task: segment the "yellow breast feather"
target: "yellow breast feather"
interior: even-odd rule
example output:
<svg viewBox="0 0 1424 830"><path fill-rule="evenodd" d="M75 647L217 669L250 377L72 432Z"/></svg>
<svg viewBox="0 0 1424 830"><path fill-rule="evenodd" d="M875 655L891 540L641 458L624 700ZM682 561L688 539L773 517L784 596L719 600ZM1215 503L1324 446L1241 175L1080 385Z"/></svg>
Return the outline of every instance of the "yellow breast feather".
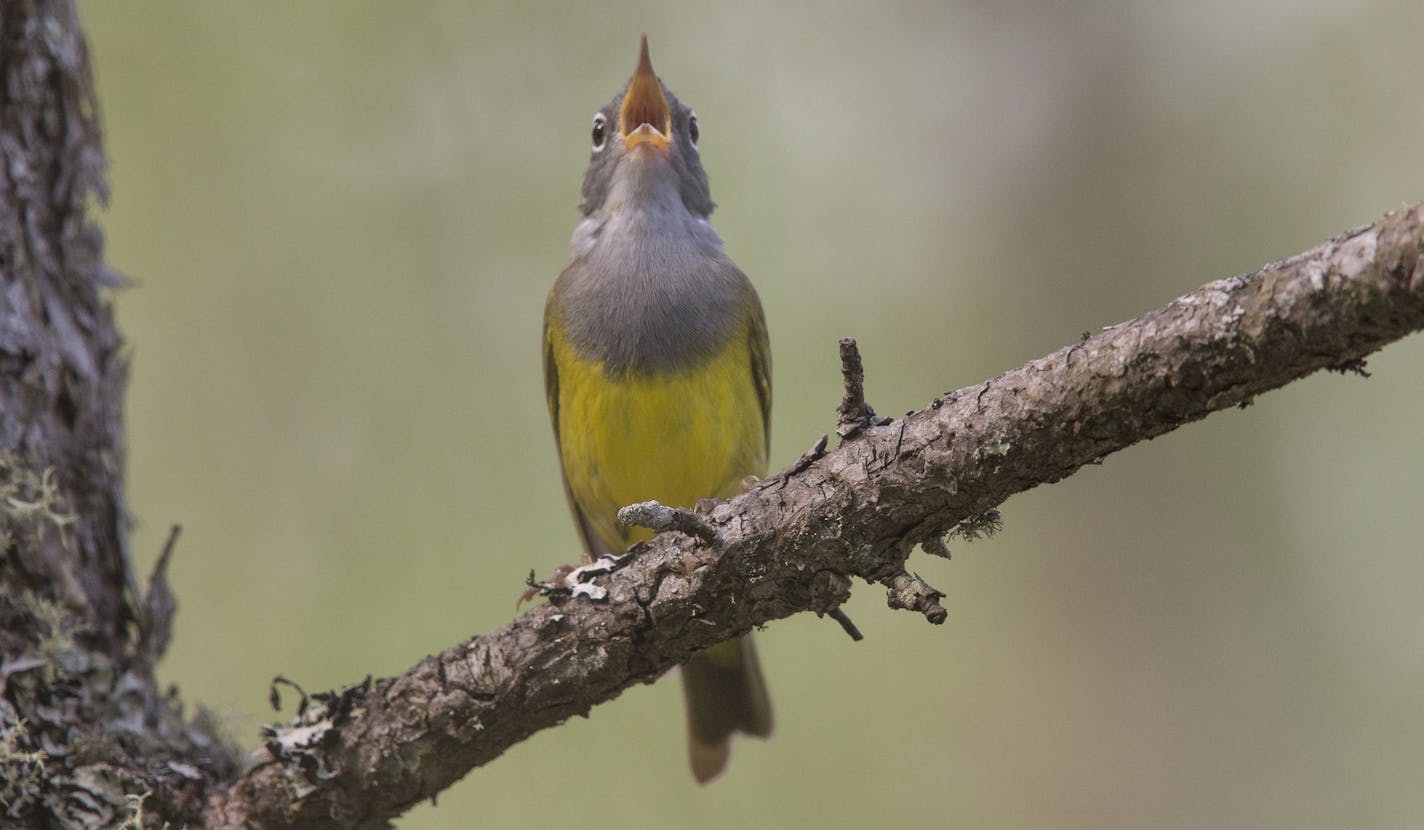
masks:
<svg viewBox="0 0 1424 830"><path fill-rule="evenodd" d="M653 498L667 505L690 507L700 498L734 496L743 477L764 474L767 462L766 424L759 379L754 372L753 338L734 336L711 360L667 374L627 373L620 377L609 377L602 362L582 358L552 326L546 344L549 371L556 374L556 384L550 391L562 465L569 494L590 535L614 552L652 535L646 529L622 529L615 520L619 507Z"/></svg>

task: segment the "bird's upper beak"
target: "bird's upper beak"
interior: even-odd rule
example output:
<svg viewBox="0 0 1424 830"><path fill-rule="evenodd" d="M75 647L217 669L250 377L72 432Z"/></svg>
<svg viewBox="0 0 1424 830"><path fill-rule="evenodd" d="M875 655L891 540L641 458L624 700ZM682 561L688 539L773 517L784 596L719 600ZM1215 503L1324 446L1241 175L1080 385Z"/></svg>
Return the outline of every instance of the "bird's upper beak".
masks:
<svg viewBox="0 0 1424 830"><path fill-rule="evenodd" d="M643 34L638 65L631 79L622 103L620 115L620 132L626 148L630 150L639 145L648 145L658 150L665 150L670 142L671 130L670 106L663 92L650 60L646 35Z"/></svg>

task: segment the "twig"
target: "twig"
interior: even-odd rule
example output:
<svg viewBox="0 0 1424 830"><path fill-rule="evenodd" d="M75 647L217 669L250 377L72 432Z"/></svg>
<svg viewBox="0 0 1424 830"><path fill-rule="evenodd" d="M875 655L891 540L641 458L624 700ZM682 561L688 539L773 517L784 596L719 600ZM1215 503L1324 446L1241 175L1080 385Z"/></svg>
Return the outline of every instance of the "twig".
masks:
<svg viewBox="0 0 1424 830"><path fill-rule="evenodd" d="M851 639L857 642L863 640L863 635L851 619L840 608L829 611L826 615L837 622Z"/></svg>
<svg viewBox="0 0 1424 830"><path fill-rule="evenodd" d="M177 608L177 602L167 578L167 572L182 526L174 523L149 578L148 587L140 601L140 632L138 652L146 666L154 666L165 652L171 639L173 617Z"/></svg>

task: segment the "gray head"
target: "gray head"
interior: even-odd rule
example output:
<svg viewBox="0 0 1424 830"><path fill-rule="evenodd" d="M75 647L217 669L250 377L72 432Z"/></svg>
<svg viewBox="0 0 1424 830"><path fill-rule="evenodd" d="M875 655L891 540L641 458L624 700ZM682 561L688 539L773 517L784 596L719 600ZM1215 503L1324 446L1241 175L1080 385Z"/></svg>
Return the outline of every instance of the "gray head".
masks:
<svg viewBox="0 0 1424 830"><path fill-rule="evenodd" d="M638 66L624 89L594 115L591 158L584 180L579 208L586 218L610 206L608 202L618 183L644 177L660 179L670 175L676 177L677 190L683 204L694 215L707 217L715 207L697 149L699 127L693 110L679 101L653 72L645 34L642 39Z"/></svg>

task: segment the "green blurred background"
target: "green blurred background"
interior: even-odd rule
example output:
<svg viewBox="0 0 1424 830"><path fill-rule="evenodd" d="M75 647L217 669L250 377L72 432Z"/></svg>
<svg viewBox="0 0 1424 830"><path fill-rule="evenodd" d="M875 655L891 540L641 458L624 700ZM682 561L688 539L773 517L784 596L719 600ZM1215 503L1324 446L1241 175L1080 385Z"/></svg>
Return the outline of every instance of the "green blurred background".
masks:
<svg viewBox="0 0 1424 830"><path fill-rule="evenodd" d="M1424 4L1397 2L1054 3L688 4L86 2L80 9L92 43L111 167L108 259L137 283L116 298L133 357L129 463L139 565L148 570L172 522L186 528L171 572L182 606L163 678L220 711L248 747L268 719L267 680L280 672L314 689L401 671L424 655L510 620L524 577L576 558L544 409L538 343L543 296L566 258L592 114L628 77L644 30L661 76L696 110L727 249L759 286L772 332L776 381L773 467L785 464L831 427L839 390L835 339L859 337L875 406L895 415L1156 306L1211 279L1252 270L1424 195ZM849 610L867 636L859 645L812 615L776 623L760 636L779 721L771 743L739 743L727 777L700 790L687 773L677 684L638 687L583 719L538 735L398 822L402 828L556 825L655 827L1404 827L1424 818L1424 520L1423 339L1411 338L1371 359L1372 380L1321 374L1009 501L1002 535L913 566L949 594L946 626L884 609L883 591L859 586Z"/></svg>

